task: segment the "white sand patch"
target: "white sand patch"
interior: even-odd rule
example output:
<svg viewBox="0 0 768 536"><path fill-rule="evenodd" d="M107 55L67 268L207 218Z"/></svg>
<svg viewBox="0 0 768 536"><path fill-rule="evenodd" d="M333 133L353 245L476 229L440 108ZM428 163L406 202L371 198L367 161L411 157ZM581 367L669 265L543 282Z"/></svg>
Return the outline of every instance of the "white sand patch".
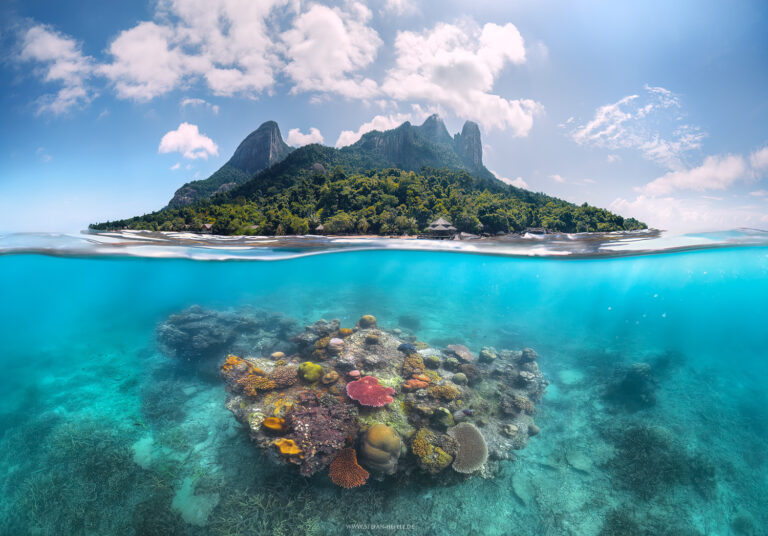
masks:
<svg viewBox="0 0 768 536"><path fill-rule="evenodd" d="M149 469L153 460L153 452L154 440L151 434L141 438L132 445L133 457L134 462L144 469Z"/></svg>
<svg viewBox="0 0 768 536"><path fill-rule="evenodd" d="M570 386L576 385L580 383L584 380L584 374L578 370L570 369L560 371L559 375L560 382L565 385Z"/></svg>
<svg viewBox="0 0 768 536"><path fill-rule="evenodd" d="M190 476L183 480L182 486L175 495L172 502L171 509L179 513L184 521L190 524L198 526L203 526L207 523L208 517L219 501L220 497L218 493L198 495L194 495L195 482Z"/></svg>

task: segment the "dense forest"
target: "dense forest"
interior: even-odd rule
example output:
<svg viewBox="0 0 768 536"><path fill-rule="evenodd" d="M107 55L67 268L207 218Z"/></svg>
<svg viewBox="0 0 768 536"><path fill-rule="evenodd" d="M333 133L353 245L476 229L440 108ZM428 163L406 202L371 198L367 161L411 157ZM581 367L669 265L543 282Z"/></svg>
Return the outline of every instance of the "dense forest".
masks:
<svg viewBox="0 0 768 536"><path fill-rule="evenodd" d="M429 223L441 216L447 219L460 231L471 233L519 232L531 227L543 227L552 231L575 232L633 230L646 228L645 224L586 204L576 205L548 196L509 186L495 179L477 177L460 170L425 168L418 172L395 169L375 169L363 172L348 170L359 166L341 166L337 154L332 158L322 158L332 155L317 145L315 150L303 158L300 166L290 158L257 175L254 179L232 190L184 207L165 209L139 217L90 225L94 230L130 229L160 231L202 231L205 224L212 224L212 233L224 235L243 234L273 235L304 234L313 232L321 223L325 234L364 234L397 235L422 233Z"/></svg>

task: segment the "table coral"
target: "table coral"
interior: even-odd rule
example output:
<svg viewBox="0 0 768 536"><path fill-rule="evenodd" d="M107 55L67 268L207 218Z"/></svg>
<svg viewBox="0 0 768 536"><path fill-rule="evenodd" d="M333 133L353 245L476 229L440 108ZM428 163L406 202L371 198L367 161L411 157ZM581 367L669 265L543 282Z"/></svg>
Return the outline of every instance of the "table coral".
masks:
<svg viewBox="0 0 768 536"><path fill-rule="evenodd" d="M380 407L395 401L392 396L395 392L393 388L381 386L378 379L371 376L366 376L358 380L347 384L346 391L349 397L364 406Z"/></svg>
<svg viewBox="0 0 768 536"><path fill-rule="evenodd" d="M344 448L338 454L329 467L329 476L333 483L341 487L349 489L364 485L371 474L358 464L356 452L354 448Z"/></svg>

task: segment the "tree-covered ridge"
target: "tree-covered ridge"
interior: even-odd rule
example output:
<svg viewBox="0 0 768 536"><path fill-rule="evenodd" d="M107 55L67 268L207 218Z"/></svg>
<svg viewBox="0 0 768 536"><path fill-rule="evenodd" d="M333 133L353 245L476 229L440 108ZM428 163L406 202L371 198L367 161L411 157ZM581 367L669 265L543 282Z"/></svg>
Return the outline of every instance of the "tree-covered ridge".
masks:
<svg viewBox="0 0 768 536"><path fill-rule="evenodd" d="M124 228L167 231L202 231L204 224L211 224L214 234L254 234L269 235L306 234L322 223L325 233L398 235L423 231L430 222L441 216L448 218L458 230L473 233L516 232L531 227L544 227L555 231L574 232L631 230L647 228L644 224L586 204L579 206L558 199L509 186L495 179L478 178L464 171L426 168L419 173L392 168L362 172L348 171L373 162L359 162L357 156L315 145L311 150L296 154L257 175L254 179L230 191L186 207L169 208L140 217L92 225L92 229L103 230Z"/></svg>

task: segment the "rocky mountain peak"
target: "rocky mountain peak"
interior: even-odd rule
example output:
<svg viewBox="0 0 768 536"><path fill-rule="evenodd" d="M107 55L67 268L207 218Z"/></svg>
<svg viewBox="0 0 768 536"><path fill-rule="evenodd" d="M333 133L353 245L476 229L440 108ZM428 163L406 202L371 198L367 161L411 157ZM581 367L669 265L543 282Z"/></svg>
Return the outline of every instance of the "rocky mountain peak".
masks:
<svg viewBox="0 0 768 536"><path fill-rule="evenodd" d="M461 133L454 136L454 149L461 159L463 163L471 169L479 169L483 167L482 154L482 146L480 130L477 124L472 121L466 121L462 129Z"/></svg>
<svg viewBox="0 0 768 536"><path fill-rule="evenodd" d="M229 161L228 164L243 171L250 176L280 161L293 149L283 141L278 124L274 121L266 121L242 141Z"/></svg>
<svg viewBox="0 0 768 536"><path fill-rule="evenodd" d="M442 119L437 114L433 114L424 121L422 125L415 127L418 133L423 137L431 142L446 145L451 145L453 141Z"/></svg>

